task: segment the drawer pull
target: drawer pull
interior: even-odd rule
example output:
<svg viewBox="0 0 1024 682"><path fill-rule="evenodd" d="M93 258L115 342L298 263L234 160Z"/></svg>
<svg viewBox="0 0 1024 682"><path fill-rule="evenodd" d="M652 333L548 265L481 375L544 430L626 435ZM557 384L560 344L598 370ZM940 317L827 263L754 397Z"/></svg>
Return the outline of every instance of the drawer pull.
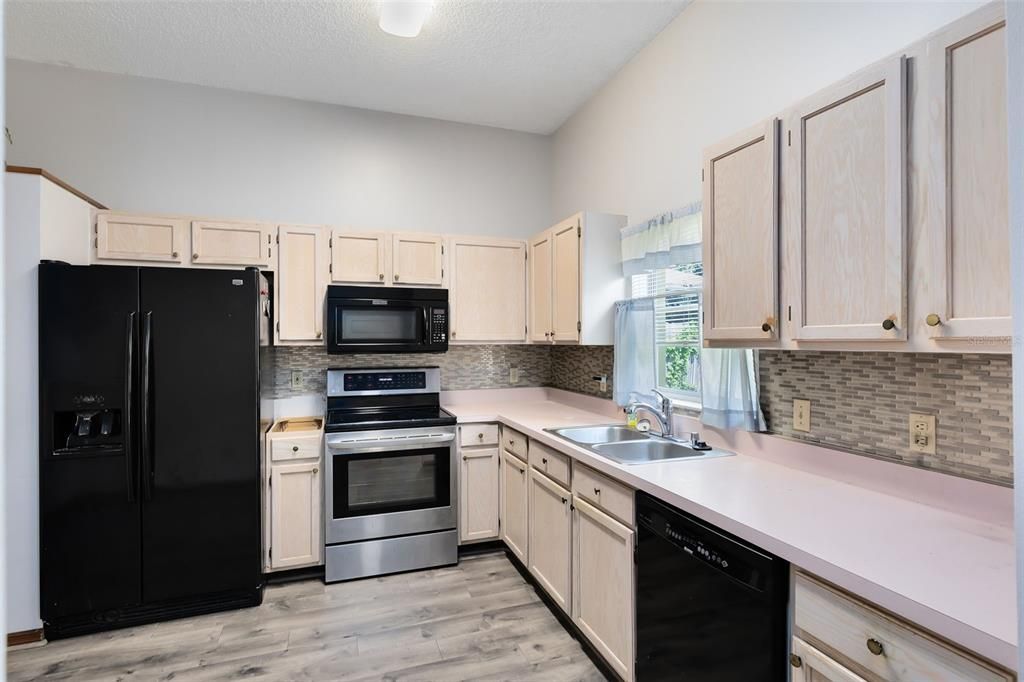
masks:
<svg viewBox="0 0 1024 682"><path fill-rule="evenodd" d="M879 656L884 654L884 647L881 642L874 638L869 638L866 643L868 650L874 655Z"/></svg>
<svg viewBox="0 0 1024 682"><path fill-rule="evenodd" d="M798 655L794 653L791 653L789 658L791 666L795 668L799 668L802 667L802 658Z"/></svg>
<svg viewBox="0 0 1024 682"><path fill-rule="evenodd" d="M294 452L298 452L299 450L299 446L295 445L292 446L292 451Z"/></svg>

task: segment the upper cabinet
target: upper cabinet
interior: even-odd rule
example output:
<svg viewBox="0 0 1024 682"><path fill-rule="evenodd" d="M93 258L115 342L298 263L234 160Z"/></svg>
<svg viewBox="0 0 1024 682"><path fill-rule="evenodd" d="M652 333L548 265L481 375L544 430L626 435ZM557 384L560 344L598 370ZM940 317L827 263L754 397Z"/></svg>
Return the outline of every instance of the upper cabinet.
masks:
<svg viewBox="0 0 1024 682"><path fill-rule="evenodd" d="M454 342L523 342L526 338L526 246L525 242L467 237L453 237L447 242L451 268L450 290L451 320L450 338Z"/></svg>
<svg viewBox="0 0 1024 682"><path fill-rule="evenodd" d="M933 37L928 50L932 151L931 168L935 219L930 231L934 265L928 276L936 278L931 310L921 311L929 334L932 338L1008 337L1012 334L1009 247L1005 21L1003 3L996 3Z"/></svg>
<svg viewBox="0 0 1024 682"><path fill-rule="evenodd" d="M192 263L207 265L266 266L271 265L273 226L259 223L198 221L192 221L191 226L192 248Z"/></svg>
<svg viewBox="0 0 1024 682"><path fill-rule="evenodd" d="M323 342L323 326L324 300L328 281L329 251L329 228L317 226L283 226L278 227L278 265L275 291L277 323L275 329L275 341L279 343L300 342Z"/></svg>
<svg viewBox="0 0 1024 682"><path fill-rule="evenodd" d="M706 339L754 340L776 339L778 334L778 120L773 118L705 150L703 174L703 246L704 274L707 290L704 300L704 335Z"/></svg>
<svg viewBox="0 0 1024 682"><path fill-rule="evenodd" d="M905 60L901 56L861 72L803 102L796 111L791 128L796 189L795 211L800 245L798 306L794 332L797 339L838 340L898 340L907 338L905 125L906 119Z"/></svg>
<svg viewBox="0 0 1024 682"><path fill-rule="evenodd" d="M530 322L529 337L531 341L565 342L593 345L609 345L613 343L613 311L615 301L622 298L624 292L620 258L620 231L625 225L626 217L593 213L579 213L530 239Z"/></svg>
<svg viewBox="0 0 1024 682"><path fill-rule="evenodd" d="M385 235L381 233L365 232L345 232L334 229L331 240L331 281L335 283L370 284L384 284L385 280L387 244Z"/></svg>
<svg viewBox="0 0 1024 682"><path fill-rule="evenodd" d="M97 216L95 246L97 260L158 261L168 263L181 263L187 246L187 221L180 219L110 213L101 213Z"/></svg>
<svg viewBox="0 0 1024 682"><path fill-rule="evenodd" d="M393 234L392 239L392 280L393 284L424 286L441 286L444 281L444 239L441 235L431 234Z"/></svg>

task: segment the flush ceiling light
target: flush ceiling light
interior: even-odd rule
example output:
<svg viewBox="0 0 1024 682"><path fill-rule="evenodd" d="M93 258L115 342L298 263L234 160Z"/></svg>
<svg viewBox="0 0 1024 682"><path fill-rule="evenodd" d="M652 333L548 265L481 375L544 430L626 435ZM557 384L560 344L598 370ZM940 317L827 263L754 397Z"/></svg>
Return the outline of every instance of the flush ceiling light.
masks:
<svg viewBox="0 0 1024 682"><path fill-rule="evenodd" d="M409 38L416 37L420 32L433 7L433 0L382 0L381 7L379 25L383 31L396 36Z"/></svg>

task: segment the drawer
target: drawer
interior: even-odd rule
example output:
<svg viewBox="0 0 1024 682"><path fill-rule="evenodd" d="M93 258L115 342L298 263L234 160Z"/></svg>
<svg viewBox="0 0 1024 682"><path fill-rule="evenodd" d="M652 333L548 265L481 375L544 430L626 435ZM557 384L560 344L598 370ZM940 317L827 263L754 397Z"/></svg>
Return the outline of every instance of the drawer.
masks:
<svg viewBox="0 0 1024 682"><path fill-rule="evenodd" d="M795 582L795 625L798 635L863 676L875 676L891 682L916 682L922 680L989 682L1013 680L1012 676L892 617L854 599L799 572Z"/></svg>
<svg viewBox="0 0 1024 682"><path fill-rule="evenodd" d="M532 467L546 474L551 478L567 488L569 487L571 478L570 473L570 462L569 457L535 440L531 440L528 449L528 460Z"/></svg>
<svg viewBox="0 0 1024 682"><path fill-rule="evenodd" d="M526 436L510 428L503 426L501 430L502 446L505 450L514 455L524 462L528 461L528 440Z"/></svg>
<svg viewBox="0 0 1024 682"><path fill-rule="evenodd" d="M467 447L486 445L493 446L498 444L499 436L498 424L466 424L460 426L460 446Z"/></svg>
<svg viewBox="0 0 1024 682"><path fill-rule="evenodd" d="M309 434L275 438L271 440L271 460L275 462L303 459L321 458L322 434L317 431Z"/></svg>
<svg viewBox="0 0 1024 682"><path fill-rule="evenodd" d="M634 512L634 492L629 488L594 470L578 464L573 471L572 492L616 518L631 528L635 527Z"/></svg>

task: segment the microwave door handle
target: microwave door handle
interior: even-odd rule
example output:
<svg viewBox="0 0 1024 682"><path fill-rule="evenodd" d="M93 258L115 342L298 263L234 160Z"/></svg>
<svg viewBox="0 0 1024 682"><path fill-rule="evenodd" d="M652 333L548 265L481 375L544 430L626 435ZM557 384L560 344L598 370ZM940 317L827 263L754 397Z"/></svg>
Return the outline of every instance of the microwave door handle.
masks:
<svg viewBox="0 0 1024 682"><path fill-rule="evenodd" d="M429 345L431 341L431 335L429 325L429 317L428 313L429 305L424 305L421 307L423 318L423 337L422 341L424 345Z"/></svg>

